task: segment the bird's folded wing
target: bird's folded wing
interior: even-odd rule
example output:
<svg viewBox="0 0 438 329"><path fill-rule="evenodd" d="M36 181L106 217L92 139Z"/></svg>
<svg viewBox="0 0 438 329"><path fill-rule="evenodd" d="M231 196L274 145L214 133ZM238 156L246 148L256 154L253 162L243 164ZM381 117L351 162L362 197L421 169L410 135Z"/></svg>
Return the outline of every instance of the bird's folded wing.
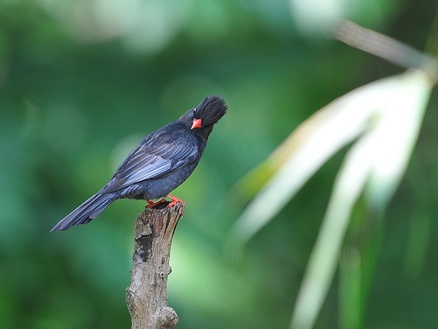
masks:
<svg viewBox="0 0 438 329"><path fill-rule="evenodd" d="M117 170L107 187L105 188L106 192L110 192L118 190L147 179L156 179L164 176L184 165L188 164L198 158L198 148L186 141L174 141L171 143L153 143L153 145L148 145L148 143L140 143L137 147L128 157Z"/></svg>

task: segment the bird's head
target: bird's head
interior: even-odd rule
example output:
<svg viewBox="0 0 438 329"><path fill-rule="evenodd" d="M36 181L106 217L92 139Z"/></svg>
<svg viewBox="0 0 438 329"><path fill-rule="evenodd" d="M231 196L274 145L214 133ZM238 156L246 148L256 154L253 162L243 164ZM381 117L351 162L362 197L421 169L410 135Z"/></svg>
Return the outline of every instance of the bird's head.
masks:
<svg viewBox="0 0 438 329"><path fill-rule="evenodd" d="M214 124L216 123L224 116L227 111L227 106L225 102L221 97L217 96L208 96L195 108L189 111L180 118L185 124L190 125L190 129L195 130L199 130L206 131L210 133L212 129Z"/></svg>
<svg viewBox="0 0 438 329"><path fill-rule="evenodd" d="M224 100L218 96L207 96L193 111L193 117L191 129L207 128L211 127L221 119L225 114L227 110L227 107Z"/></svg>

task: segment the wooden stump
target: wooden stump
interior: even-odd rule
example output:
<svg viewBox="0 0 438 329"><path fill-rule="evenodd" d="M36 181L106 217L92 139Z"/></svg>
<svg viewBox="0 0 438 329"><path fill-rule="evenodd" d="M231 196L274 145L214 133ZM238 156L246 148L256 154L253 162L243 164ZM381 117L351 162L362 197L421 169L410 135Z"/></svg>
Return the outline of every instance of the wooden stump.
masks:
<svg viewBox="0 0 438 329"><path fill-rule="evenodd" d="M167 305L167 279L172 270L169 265L171 244L174 232L179 221L184 215L185 203L177 203L171 208L164 202L151 209L146 209L138 216L135 226L135 242L133 258L133 267L131 271L131 283L127 290L126 299L132 322L132 329L170 329L175 327L179 320L175 311Z"/></svg>

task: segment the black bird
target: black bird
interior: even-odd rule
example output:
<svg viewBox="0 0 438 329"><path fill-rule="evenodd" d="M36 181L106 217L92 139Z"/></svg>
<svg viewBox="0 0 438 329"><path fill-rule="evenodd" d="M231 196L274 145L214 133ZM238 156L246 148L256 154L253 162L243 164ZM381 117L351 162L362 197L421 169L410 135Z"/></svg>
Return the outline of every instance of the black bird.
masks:
<svg viewBox="0 0 438 329"><path fill-rule="evenodd" d="M213 127L228 110L224 100L217 96L208 96L195 108L188 111L177 120L159 129L145 137L128 156L113 175L108 184L65 217L54 226L51 231L68 229L72 226L89 223L93 219L99 216L111 203L120 198L141 199L146 200L151 208L155 203L150 200L169 196L172 201L169 206L181 201L169 193L185 181L191 174L199 162Z"/></svg>

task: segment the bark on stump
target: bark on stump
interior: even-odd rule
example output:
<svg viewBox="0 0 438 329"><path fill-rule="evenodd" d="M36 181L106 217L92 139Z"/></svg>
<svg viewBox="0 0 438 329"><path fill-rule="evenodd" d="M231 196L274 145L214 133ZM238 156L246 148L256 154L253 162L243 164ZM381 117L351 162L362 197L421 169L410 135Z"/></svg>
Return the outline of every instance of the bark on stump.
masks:
<svg viewBox="0 0 438 329"><path fill-rule="evenodd" d="M145 209L138 217L135 224L135 242L133 258L133 267L131 271L131 283L127 290L126 296L127 304L131 317L132 329L170 329L175 327L179 320L175 311L167 305L167 279L172 270L169 265L171 244L174 232L179 221L183 215L185 203L177 203L171 208L164 202L151 209Z"/></svg>

